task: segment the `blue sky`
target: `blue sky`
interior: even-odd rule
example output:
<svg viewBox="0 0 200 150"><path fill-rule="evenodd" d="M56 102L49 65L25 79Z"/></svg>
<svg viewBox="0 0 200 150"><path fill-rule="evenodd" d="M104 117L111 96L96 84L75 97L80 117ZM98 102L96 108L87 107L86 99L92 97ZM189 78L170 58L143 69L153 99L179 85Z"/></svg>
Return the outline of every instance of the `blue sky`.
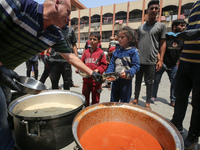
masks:
<svg viewBox="0 0 200 150"><path fill-rule="evenodd" d="M136 1L134 0L79 0L80 2L88 8L99 7L100 6L111 5L115 3L115 4L122 3L130 1ZM45 1L43 0L34 0L37 2L41 4Z"/></svg>
<svg viewBox="0 0 200 150"><path fill-rule="evenodd" d="M88 8L90 8L102 6L111 5L115 3L115 4L127 2L131 0L80 0L79 1ZM131 1L135 1L136 0L132 0Z"/></svg>

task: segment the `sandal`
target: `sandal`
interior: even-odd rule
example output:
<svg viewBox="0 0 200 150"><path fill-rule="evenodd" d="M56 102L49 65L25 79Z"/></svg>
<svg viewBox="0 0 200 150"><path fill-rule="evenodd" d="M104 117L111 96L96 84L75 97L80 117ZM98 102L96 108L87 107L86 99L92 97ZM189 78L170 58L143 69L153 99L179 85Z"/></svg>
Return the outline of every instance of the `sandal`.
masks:
<svg viewBox="0 0 200 150"><path fill-rule="evenodd" d="M150 103L146 103L145 105L145 109L149 111L150 109L151 111Z"/></svg>
<svg viewBox="0 0 200 150"><path fill-rule="evenodd" d="M138 99L133 99L135 100L130 100L132 101L128 102L134 105L137 105L138 103Z"/></svg>

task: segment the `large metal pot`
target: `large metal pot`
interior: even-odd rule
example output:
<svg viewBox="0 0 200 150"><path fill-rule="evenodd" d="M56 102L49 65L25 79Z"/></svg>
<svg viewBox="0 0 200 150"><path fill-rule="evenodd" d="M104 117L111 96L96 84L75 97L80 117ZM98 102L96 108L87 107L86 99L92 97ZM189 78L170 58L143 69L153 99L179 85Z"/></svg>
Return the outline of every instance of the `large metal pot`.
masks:
<svg viewBox="0 0 200 150"><path fill-rule="evenodd" d="M57 150L62 148L74 141L72 133L72 122L77 113L83 108L85 102L85 98L82 94L65 90L51 90L47 91L44 91L39 94L35 95L26 95L18 98L12 102L9 106L9 113L13 116L15 133L17 146L22 150ZM18 113L26 108L35 104L41 103L44 102L58 102L62 104L70 104L75 105L78 107L68 112L57 115L41 117L29 117L19 116Z"/></svg>
<svg viewBox="0 0 200 150"><path fill-rule="evenodd" d="M184 148L183 144L183 140L177 129L167 120L158 114L152 111L148 111L142 107L141 107L126 103L117 103L109 102L111 103L106 103L96 104L88 107L79 112L74 119L72 126L72 130L75 141L77 144L77 149L79 149L83 150L83 148L80 143L80 139L85 132L92 127L98 124L105 122L121 122L131 124L136 126L146 131L156 138L164 150L183 150Z"/></svg>

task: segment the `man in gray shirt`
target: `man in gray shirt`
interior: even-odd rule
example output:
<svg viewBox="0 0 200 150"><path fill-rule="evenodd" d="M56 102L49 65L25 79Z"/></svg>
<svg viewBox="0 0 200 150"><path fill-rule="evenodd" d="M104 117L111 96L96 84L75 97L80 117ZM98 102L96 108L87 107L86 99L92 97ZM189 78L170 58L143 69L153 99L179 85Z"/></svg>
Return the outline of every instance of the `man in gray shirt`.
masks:
<svg viewBox="0 0 200 150"><path fill-rule="evenodd" d="M151 0L148 4L147 15L148 13L148 21L144 24L138 27L138 34L139 42L138 46L140 61L140 65L141 65L140 69L136 75L135 90L135 99L131 101L131 103L136 104L138 104L139 93L140 93L142 78L144 74L145 81L147 97L146 98L146 102L145 106L149 109L151 109L150 106L150 102L151 98L153 81L155 73L155 71L159 71L161 69L163 62L163 58L166 48L166 43L165 38L166 28L165 24L157 22L156 17L159 12L159 1L157 0ZM158 56L158 51L160 54L159 58Z"/></svg>

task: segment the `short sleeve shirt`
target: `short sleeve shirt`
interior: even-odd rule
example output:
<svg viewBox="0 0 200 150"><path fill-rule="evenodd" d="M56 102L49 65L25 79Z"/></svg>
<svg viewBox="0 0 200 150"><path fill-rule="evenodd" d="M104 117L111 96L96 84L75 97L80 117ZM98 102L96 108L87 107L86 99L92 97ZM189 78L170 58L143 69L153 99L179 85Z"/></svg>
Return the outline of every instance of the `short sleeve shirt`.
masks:
<svg viewBox="0 0 200 150"><path fill-rule="evenodd" d="M153 24L149 25L148 22L147 22L139 27L138 30L138 36L139 40L138 47L140 60L140 64L148 65L152 65L156 64L157 60L157 56L160 48L160 41L163 39L165 39L166 29L166 28L165 24L155 21Z"/></svg>
<svg viewBox="0 0 200 150"><path fill-rule="evenodd" d="M47 28L43 31L43 4L38 4L37 2L30 0L0 0L0 21L1 19L0 26L1 27L0 34L0 61L8 68L13 69L30 58L49 48L49 47L53 47L57 51L63 53L69 53L70 51L60 32L56 26L52 25Z"/></svg>

